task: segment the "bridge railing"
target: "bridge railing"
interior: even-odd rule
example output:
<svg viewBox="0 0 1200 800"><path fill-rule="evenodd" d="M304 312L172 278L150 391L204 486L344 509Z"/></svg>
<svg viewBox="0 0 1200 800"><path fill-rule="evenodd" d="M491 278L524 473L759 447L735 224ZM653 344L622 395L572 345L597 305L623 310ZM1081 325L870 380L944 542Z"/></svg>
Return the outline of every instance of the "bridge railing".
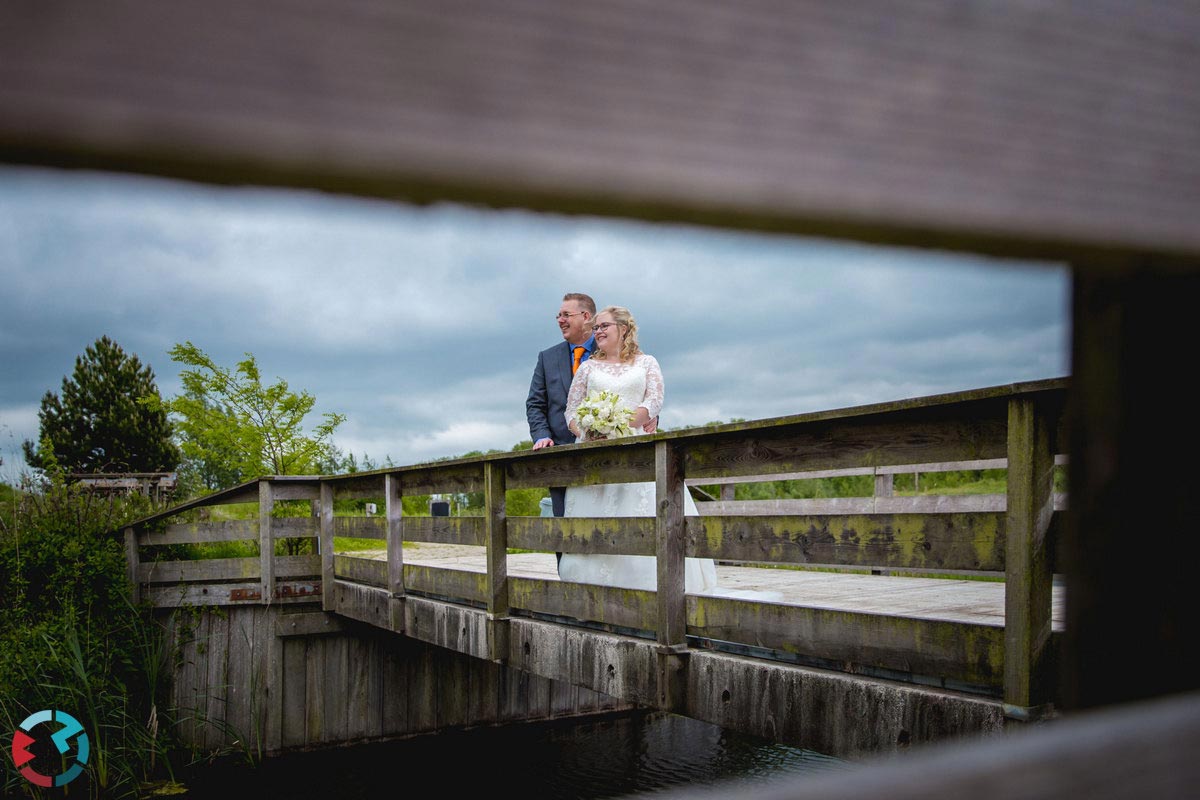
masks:
<svg viewBox="0 0 1200 800"><path fill-rule="evenodd" d="M158 602L292 602L321 596L325 609L404 631L406 596L417 595L486 610L489 623L488 656L503 658L507 618L527 614L655 637L664 654L683 657L690 646L713 646L792 659L802 663L1001 695L1018 715L1052 700L1055 635L1051 629L1051 590L1059 523L1053 487L1056 455L1063 451L1066 380L1050 380L854 408L525 452L502 453L342 476L264 479L171 511L175 514L200 505L258 500L258 520L169 526L159 533L146 531L164 515L127 532L132 574ZM684 593L685 557L785 566L813 564L932 571L992 571L1005 577L1006 625L975 624ZM694 517L683 515L685 484L858 472L882 475L968 462L1007 466L1007 490L1000 506L991 498L969 501L887 497L885 478L880 496L843 503L792 501L766 509L726 501ZM648 480L656 484L656 516L642 518L562 518L506 516L507 490ZM657 555L657 591L644 591L508 575L507 554L513 548L545 552ZM257 558L145 563L139 547L238 538L259 541ZM484 572L405 564L403 542L451 543L485 548ZM406 517L401 508L407 495L483 492L485 513L478 517ZM378 539L387 560L334 553L334 536ZM346 516L335 513L337 499L352 497L382 500L383 516ZM320 537L319 555L275 555L278 539ZM300 517L280 518L280 500L303 500Z"/></svg>

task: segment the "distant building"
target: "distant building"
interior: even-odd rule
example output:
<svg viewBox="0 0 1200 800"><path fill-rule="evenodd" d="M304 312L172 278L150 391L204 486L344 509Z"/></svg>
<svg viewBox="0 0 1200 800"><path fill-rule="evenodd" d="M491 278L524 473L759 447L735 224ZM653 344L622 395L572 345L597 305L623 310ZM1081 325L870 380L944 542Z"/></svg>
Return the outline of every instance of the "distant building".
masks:
<svg viewBox="0 0 1200 800"><path fill-rule="evenodd" d="M126 495L137 493L149 496L158 501L163 501L173 496L177 486L177 474L173 472L159 473L114 473L70 474L69 479L89 488L95 492L110 495Z"/></svg>

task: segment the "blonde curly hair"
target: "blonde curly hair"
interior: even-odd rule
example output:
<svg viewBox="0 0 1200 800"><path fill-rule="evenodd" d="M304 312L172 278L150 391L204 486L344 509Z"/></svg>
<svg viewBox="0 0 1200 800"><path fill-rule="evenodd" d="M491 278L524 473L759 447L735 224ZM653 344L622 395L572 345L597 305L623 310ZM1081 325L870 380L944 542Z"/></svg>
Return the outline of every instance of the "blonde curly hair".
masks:
<svg viewBox="0 0 1200 800"><path fill-rule="evenodd" d="M637 336L638 326L630 311L626 307L614 306L608 306L597 313L593 319L597 318L603 314L609 314L616 323L625 328L618 355L619 361L624 362L631 359L642 352L639 345ZM590 358L605 360L604 352L598 349Z"/></svg>

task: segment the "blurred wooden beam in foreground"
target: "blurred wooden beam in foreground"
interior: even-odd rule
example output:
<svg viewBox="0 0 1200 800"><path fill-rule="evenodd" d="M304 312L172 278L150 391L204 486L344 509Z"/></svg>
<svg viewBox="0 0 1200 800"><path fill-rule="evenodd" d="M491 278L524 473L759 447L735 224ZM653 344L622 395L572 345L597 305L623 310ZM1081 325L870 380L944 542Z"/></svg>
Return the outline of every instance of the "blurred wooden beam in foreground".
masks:
<svg viewBox="0 0 1200 800"><path fill-rule="evenodd" d="M45 0L0 5L0 160L133 171L219 182L300 186L421 202L445 200L702 223L1040 258L1109 260L1131 253L1190 258L1200 254L1200 92L1200 13L1192 3L1102 1L1021 4L958 0L827 2L806 1L557 3L538 0L411 0L407 2L280 0L185 3L133 0L84 3Z"/></svg>

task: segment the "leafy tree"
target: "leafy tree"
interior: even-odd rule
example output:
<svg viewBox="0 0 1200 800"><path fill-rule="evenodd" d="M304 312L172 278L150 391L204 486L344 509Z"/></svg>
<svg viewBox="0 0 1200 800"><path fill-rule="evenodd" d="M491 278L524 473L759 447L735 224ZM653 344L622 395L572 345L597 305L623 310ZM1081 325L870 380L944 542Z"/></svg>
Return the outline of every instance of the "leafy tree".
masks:
<svg viewBox="0 0 1200 800"><path fill-rule="evenodd" d="M325 421L306 434L303 421L315 406L316 398L306 391L292 392L283 378L264 386L255 357L250 353L232 369L223 367L189 341L175 346L168 352L173 360L189 367L181 373L184 393L160 405L177 416L184 458L183 479L208 489L220 489L264 475L317 474L333 457L332 433L345 419L344 414L323 414Z"/></svg>
<svg viewBox="0 0 1200 800"><path fill-rule="evenodd" d="M54 460L67 473L124 472L152 472L172 470L177 464L181 455L172 440L172 429L165 411L139 401L145 397L160 398L153 372L135 356L126 354L116 342L104 335L77 357L73 376L62 381L61 396L50 391L44 395L39 412L40 428L39 445L27 440L22 444L26 460L33 468L44 469Z"/></svg>

